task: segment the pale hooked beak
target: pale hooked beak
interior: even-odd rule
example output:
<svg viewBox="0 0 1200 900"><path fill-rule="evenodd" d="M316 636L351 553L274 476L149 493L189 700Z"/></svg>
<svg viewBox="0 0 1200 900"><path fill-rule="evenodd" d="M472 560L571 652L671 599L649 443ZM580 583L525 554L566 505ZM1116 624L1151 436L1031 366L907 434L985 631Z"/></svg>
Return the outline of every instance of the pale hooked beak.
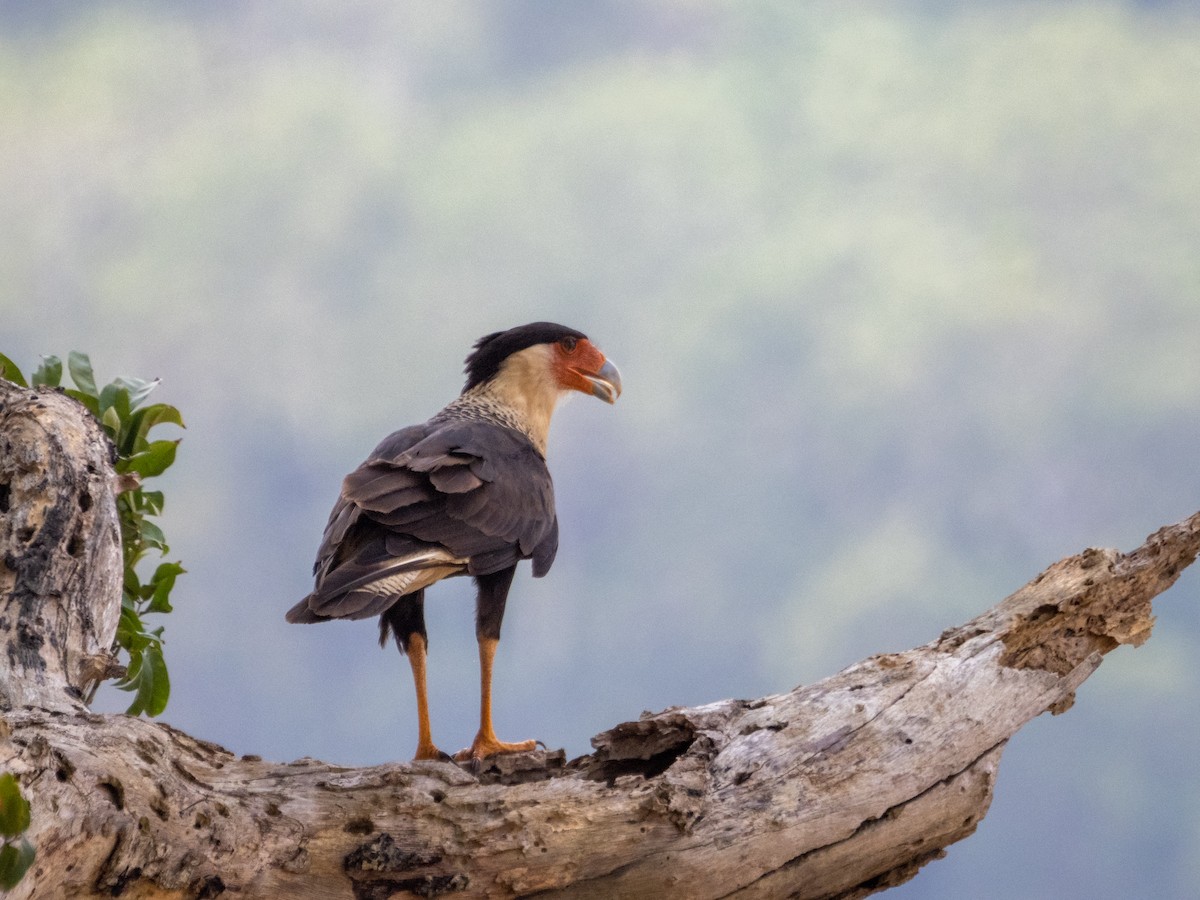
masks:
<svg viewBox="0 0 1200 900"><path fill-rule="evenodd" d="M622 392L622 385L619 371L611 361L606 360L602 367L594 375L586 373L580 373L591 384L591 393L596 397L612 405Z"/></svg>

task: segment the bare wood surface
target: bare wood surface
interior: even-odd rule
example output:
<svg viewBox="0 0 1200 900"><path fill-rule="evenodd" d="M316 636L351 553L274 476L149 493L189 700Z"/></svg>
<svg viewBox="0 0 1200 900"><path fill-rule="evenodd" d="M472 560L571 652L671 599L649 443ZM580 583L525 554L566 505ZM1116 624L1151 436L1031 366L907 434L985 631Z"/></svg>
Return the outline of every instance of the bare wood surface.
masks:
<svg viewBox="0 0 1200 900"><path fill-rule="evenodd" d="M106 669L119 616L123 565L112 476L113 448L93 417L78 403L56 390L23 390L0 378L0 628L7 676L0 680L0 708L34 705L49 709L84 710L81 699Z"/></svg>
<svg viewBox="0 0 1200 900"><path fill-rule="evenodd" d="M987 810L1003 746L1021 725L1044 711L1063 712L1105 653L1122 644L1141 644L1151 633L1151 599L1171 585L1200 549L1200 514L1160 530L1134 551L1090 550L1061 561L986 613L909 652L872 657L823 681L774 696L669 710L618 725L593 739L593 754L566 763L561 752L509 756L478 775L439 761L349 769L309 759L283 764L242 757L156 722L16 703L4 715L11 735L0 743L0 768L17 772L33 804L32 838L40 851L33 870L12 896L377 898L451 895L467 897L860 897L906 880L951 843L971 833ZM22 678L26 668L3 673L5 683Z"/></svg>

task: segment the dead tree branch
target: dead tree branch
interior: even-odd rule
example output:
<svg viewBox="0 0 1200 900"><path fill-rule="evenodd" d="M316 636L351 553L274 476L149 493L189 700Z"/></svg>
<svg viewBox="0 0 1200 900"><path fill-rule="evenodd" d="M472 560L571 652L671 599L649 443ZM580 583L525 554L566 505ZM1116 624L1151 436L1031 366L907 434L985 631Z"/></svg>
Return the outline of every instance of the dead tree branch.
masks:
<svg viewBox="0 0 1200 900"><path fill-rule="evenodd" d="M1131 553L1091 549L1057 563L992 609L911 652L875 656L815 684L754 701L730 700L647 715L597 735L593 754L566 764L561 752L509 756L477 776L446 762L398 763L354 770L309 759L283 764L242 757L156 722L88 713L78 701L91 657L102 653L114 612L108 454L103 438L65 398L0 386L0 631L10 656L0 684L10 736L0 743L0 768L17 772L32 803L37 863L13 896L380 898L456 894L466 897L859 897L905 881L952 843L970 834L987 811L1002 750L1008 738L1035 715L1069 709L1076 690L1112 648L1145 642L1151 631L1151 598L1170 586L1200 550L1200 514L1156 532Z"/></svg>

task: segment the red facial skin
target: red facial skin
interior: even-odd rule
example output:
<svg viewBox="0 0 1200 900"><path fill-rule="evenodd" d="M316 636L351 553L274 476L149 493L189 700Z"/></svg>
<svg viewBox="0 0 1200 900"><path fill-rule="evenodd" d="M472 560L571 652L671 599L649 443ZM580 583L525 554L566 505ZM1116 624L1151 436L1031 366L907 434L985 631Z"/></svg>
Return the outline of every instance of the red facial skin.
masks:
<svg viewBox="0 0 1200 900"><path fill-rule="evenodd" d="M554 345L554 373L559 383L564 389L577 390L586 394L592 394L592 384L583 374L596 376L606 361L604 354L587 339L575 339L567 338Z"/></svg>

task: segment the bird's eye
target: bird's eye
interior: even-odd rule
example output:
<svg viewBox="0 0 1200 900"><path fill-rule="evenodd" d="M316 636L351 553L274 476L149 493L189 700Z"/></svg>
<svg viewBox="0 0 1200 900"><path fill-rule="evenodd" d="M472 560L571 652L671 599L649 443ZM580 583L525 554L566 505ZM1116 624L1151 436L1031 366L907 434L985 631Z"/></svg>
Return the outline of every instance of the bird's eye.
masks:
<svg viewBox="0 0 1200 900"><path fill-rule="evenodd" d="M572 336L565 336L560 341L560 345L566 353L572 353L576 349L577 343L577 339Z"/></svg>

